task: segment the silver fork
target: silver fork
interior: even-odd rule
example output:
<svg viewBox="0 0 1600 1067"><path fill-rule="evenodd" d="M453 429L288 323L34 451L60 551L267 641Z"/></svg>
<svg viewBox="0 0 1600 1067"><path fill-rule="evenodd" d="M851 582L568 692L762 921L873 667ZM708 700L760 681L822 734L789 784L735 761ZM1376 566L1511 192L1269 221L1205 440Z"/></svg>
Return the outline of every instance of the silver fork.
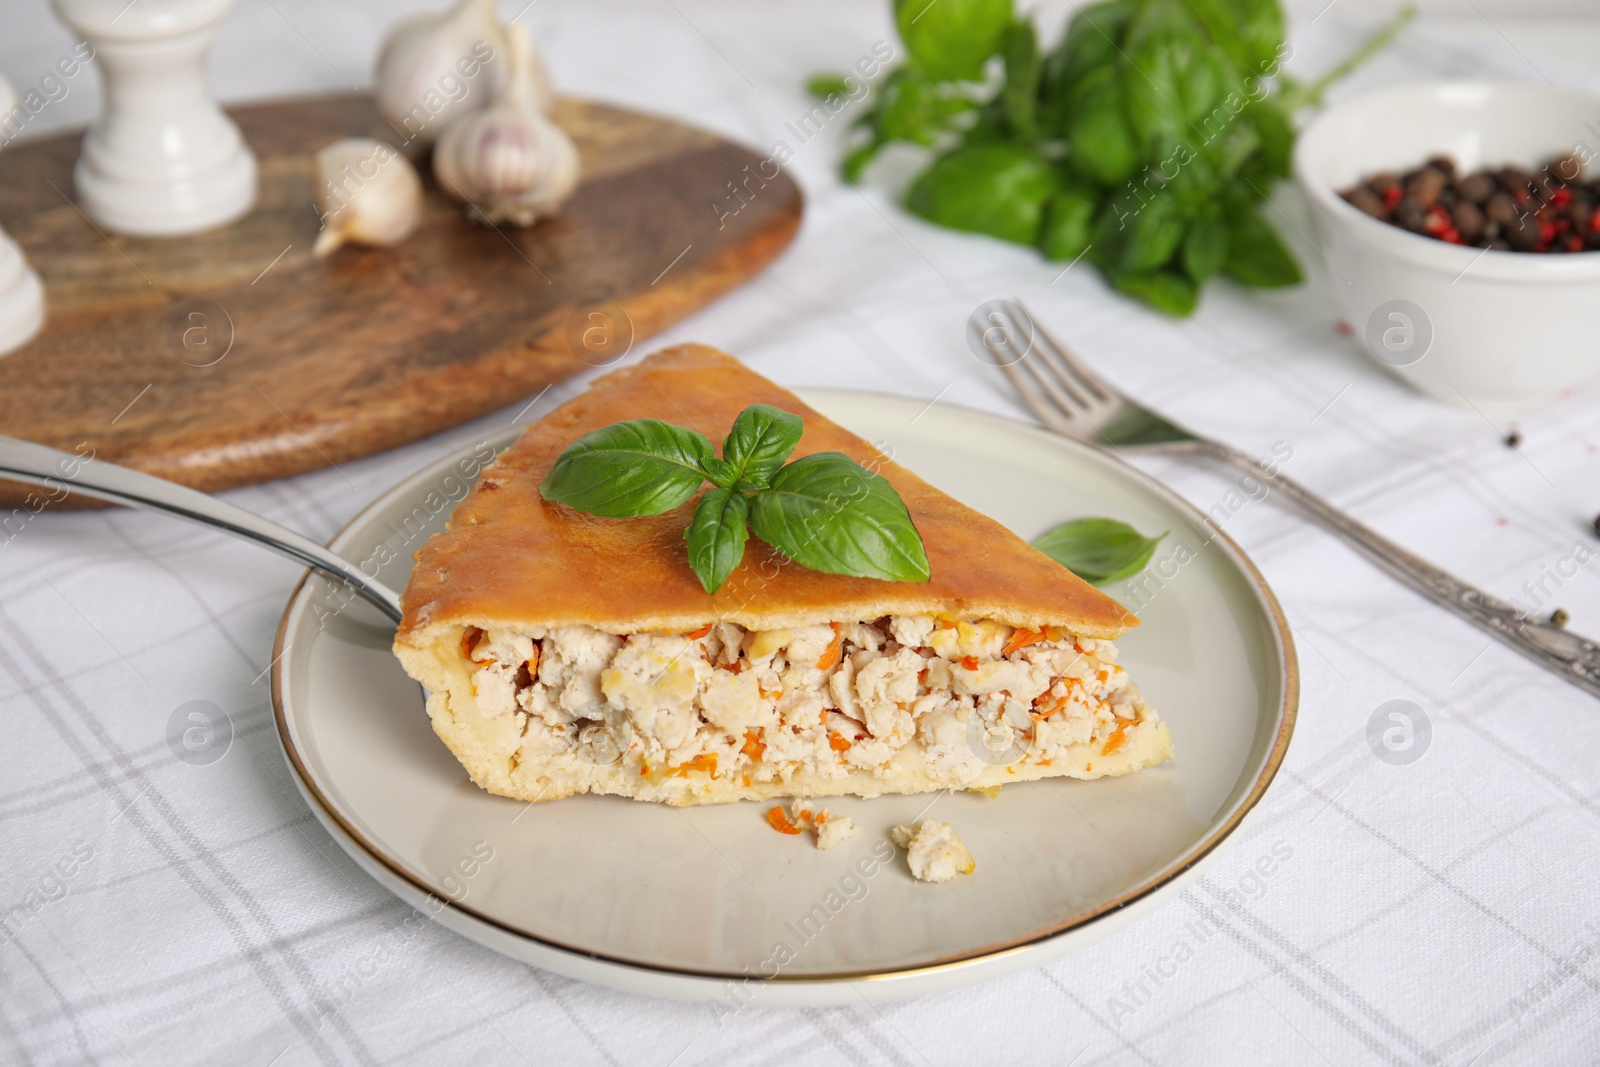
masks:
<svg viewBox="0 0 1600 1067"><path fill-rule="evenodd" d="M1064 436L1115 450L1199 455L1261 479L1297 505L1318 524L1356 548L1386 572L1539 665L1596 696L1600 696L1600 646L1551 622L1541 620L1459 579L1364 526L1280 472L1223 443L1198 436L1136 403L1102 379L1044 330L1017 301L994 301L980 309L969 324L970 339L993 357L1030 408L1049 429Z"/></svg>

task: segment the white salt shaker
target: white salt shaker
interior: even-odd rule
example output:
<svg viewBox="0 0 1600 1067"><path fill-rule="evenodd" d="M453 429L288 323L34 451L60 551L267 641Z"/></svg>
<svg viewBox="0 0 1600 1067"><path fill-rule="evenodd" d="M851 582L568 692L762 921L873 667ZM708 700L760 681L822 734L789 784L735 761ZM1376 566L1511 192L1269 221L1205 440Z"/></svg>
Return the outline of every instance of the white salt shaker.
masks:
<svg viewBox="0 0 1600 1067"><path fill-rule="evenodd" d="M20 249L12 239L0 229L0 356L13 351L28 342L42 326L44 319L44 303L43 290L38 277L26 261ZM9 113L16 104L14 90L4 79L0 77L0 115Z"/></svg>
<svg viewBox="0 0 1600 1067"><path fill-rule="evenodd" d="M133 236L170 236L198 232L226 224L249 212L257 198L256 162L236 127L209 95L203 72L203 56L232 0L52 0L56 13L94 48L103 81L103 110L86 135L74 177L81 208L104 228Z"/></svg>

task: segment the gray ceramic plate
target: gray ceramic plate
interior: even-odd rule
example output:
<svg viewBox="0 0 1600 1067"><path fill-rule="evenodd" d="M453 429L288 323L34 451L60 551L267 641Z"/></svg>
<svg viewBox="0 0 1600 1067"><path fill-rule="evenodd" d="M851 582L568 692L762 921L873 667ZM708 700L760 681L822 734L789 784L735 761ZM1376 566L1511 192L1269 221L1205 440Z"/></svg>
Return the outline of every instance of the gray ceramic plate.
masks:
<svg viewBox="0 0 1600 1067"><path fill-rule="evenodd" d="M1281 763L1292 730L1298 689L1293 646L1277 604L1250 561L1224 536L1206 542L1203 516L1165 488L1113 457L1000 417L910 399L809 389L804 399L957 498L1031 539L1058 521L1092 514L1121 518L1146 531L1171 530L1144 577L1109 590L1142 615L1143 625L1120 641L1123 662L1171 727L1176 760L1129 777L1089 782L1047 781L1010 787L994 800L970 793L829 802L864 828L858 837L827 853L769 828L757 803L682 810L588 795L531 807L478 790L429 728L420 688L401 671L377 616L312 576L294 593L282 620L272 681L278 729L291 769L314 814L355 861L396 895L460 934L506 955L576 978L651 995L803 1006L886 999L943 989L1047 962L1110 932L1176 894L1256 804ZM331 544L341 554L377 565L382 580L398 589L423 538L441 528L479 465L464 453L421 471L371 504ZM887 828L924 810L953 824L979 862L976 874L942 886L913 881L901 856L885 862Z"/></svg>

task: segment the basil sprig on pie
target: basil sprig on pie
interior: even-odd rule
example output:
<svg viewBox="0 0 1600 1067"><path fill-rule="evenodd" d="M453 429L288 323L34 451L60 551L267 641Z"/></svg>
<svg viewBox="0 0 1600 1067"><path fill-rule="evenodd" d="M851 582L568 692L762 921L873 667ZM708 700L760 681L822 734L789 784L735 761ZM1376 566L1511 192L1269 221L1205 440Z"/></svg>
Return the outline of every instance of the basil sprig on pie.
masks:
<svg viewBox="0 0 1600 1067"><path fill-rule="evenodd" d="M696 431L654 419L625 420L587 433L563 451L539 487L542 497L600 517L625 518L662 514L686 503L709 481L713 488L701 498L685 531L690 565L706 592L715 594L741 562L751 532L795 562L816 571L892 581L927 582L931 574L923 542L901 497L887 480L840 452L815 453L787 463L805 429L801 417L768 404L751 404L737 416L717 458L710 440Z"/></svg>

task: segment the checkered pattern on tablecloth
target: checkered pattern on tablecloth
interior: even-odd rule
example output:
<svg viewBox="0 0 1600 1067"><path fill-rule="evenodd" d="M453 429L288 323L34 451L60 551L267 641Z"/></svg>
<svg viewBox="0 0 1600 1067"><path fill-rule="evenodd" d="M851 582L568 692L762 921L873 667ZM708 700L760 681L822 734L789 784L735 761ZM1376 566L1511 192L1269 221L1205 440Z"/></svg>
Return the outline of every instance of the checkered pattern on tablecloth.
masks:
<svg viewBox="0 0 1600 1067"><path fill-rule="evenodd" d="M0 1063L319 1063L902 1064L1047 1063L1592 1062L1600 1029L1597 762L1600 720L1595 703L1385 579L1340 544L1269 502L1250 502L1226 523L1271 580L1296 631L1305 683L1299 728L1280 780L1207 877L1155 915L1074 957L999 982L884 1008L742 1012L720 1028L708 1007L619 995L513 963L430 924L413 936L404 907L347 861L298 800L272 735L264 674L278 614L297 573L288 563L205 532L134 513L42 514L0 546L0 922ZM1012 396L964 348L963 319L983 299L1018 294L1085 356L1154 407L1256 453L1287 443L1289 473L1403 543L1501 595L1568 609L1577 628L1600 633L1600 591L1591 565L1551 586L1600 506L1600 388L1520 421L1521 449L1502 444L1507 425L1420 399L1381 375L1337 332L1317 252L1297 241L1312 282L1286 294L1251 294L1216 285L1193 321L1169 322L1112 297L1087 268L1061 276L1028 252L933 229L900 213L878 187L856 192L833 178L839 127L799 148L783 126L809 107L798 86L810 72L847 66L889 33L882 5L747 8L682 1L675 6L541 5L528 12L562 88L683 116L758 145L789 138L810 210L797 245L762 278L659 339L716 343L785 384L849 384L1019 413ZM335 89L364 75L387 11L380 5L247 0L231 15L212 65L224 96ZM394 480L511 418L508 412L377 458L230 495L231 500L323 538ZM1346 87L1442 73L1600 83L1595 75L1505 48L1470 46L1418 29ZM1402 767L1377 760L1365 739L1369 716L1391 699L1420 707L1433 731L1425 758ZM198 700L224 709L233 734L226 756L212 764L179 761L165 740L169 722ZM20 15L0 54L13 81L26 85L67 42L41 11ZM1296 32L1294 66L1315 72L1356 40L1334 13ZM1209 510L1235 486L1221 475L1185 462L1152 459L1145 467ZM1285 224L1310 231L1297 199L1283 195ZM39 128L85 105L86 81ZM540 400L535 416L574 391L564 385Z"/></svg>

